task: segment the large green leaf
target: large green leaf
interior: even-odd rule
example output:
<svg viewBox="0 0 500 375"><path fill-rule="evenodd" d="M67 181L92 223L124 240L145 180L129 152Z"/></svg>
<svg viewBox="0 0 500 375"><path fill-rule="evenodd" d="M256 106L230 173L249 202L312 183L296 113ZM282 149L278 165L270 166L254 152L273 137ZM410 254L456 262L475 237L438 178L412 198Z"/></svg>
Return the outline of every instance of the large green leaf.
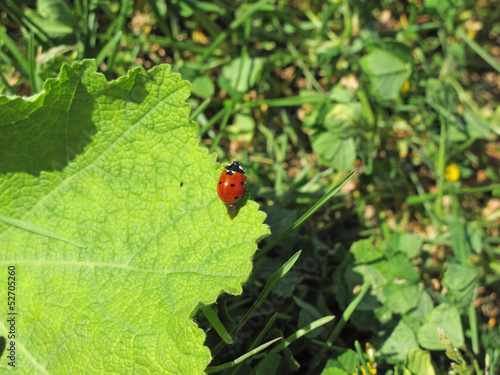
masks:
<svg viewBox="0 0 500 375"><path fill-rule="evenodd" d="M16 267L16 373L90 374L111 373L149 374L172 373L193 374L202 372L211 359L209 349L203 346L205 335L191 319L198 305L213 303L221 292L241 293L241 285L248 278L257 241L269 232L262 222L265 216L254 202L242 201L237 216L231 221L216 192L216 183L222 168L206 150L200 147L196 124L189 121L190 108L185 102L191 86L163 64L147 72L140 68L130 71L128 76L108 84L91 60L63 66L59 78L47 81L41 94L30 98L0 98L0 214L31 223L33 228L41 228L87 247L81 247L0 223L0 269L7 275L7 266ZM6 336L9 329L4 318L0 323L0 335ZM1 282L0 295L7 296L7 283ZM7 303L1 303L0 314L6 317ZM2 360L0 369L7 369L6 361Z"/></svg>

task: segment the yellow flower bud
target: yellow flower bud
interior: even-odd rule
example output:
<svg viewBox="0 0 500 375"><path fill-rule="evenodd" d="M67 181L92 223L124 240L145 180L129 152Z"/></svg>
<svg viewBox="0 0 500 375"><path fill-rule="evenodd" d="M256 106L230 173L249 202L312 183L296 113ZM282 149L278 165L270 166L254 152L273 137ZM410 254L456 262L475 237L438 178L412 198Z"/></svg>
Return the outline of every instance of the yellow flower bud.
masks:
<svg viewBox="0 0 500 375"><path fill-rule="evenodd" d="M406 80L403 84L403 85L400 91L401 93L402 94L406 93L410 88L410 84L408 80Z"/></svg>
<svg viewBox="0 0 500 375"><path fill-rule="evenodd" d="M454 182L458 180L460 176L460 170L456 164L454 163L451 164L446 167L445 177L446 179L447 180L451 182Z"/></svg>

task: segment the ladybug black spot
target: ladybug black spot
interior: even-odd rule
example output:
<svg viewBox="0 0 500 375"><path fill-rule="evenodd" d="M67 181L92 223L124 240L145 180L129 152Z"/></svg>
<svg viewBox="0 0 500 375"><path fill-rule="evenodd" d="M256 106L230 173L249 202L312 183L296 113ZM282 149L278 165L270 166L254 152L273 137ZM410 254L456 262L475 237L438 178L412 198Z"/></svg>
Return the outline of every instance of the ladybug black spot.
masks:
<svg viewBox="0 0 500 375"><path fill-rule="evenodd" d="M222 183L222 181L219 181L219 185L223 184Z"/></svg>
<svg viewBox="0 0 500 375"><path fill-rule="evenodd" d="M234 187L235 187L235 184L232 184L229 186Z"/></svg>
<svg viewBox="0 0 500 375"><path fill-rule="evenodd" d="M244 184L244 182L242 180L240 184L243 186Z"/></svg>
<svg viewBox="0 0 500 375"><path fill-rule="evenodd" d="M239 196L235 196L234 199L234 200L238 200L239 198Z"/></svg>

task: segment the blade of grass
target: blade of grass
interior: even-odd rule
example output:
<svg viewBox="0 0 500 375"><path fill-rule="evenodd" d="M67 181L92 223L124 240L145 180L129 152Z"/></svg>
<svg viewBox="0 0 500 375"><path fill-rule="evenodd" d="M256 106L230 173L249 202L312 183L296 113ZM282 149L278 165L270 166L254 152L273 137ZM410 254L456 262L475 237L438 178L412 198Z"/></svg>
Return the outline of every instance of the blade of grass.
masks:
<svg viewBox="0 0 500 375"><path fill-rule="evenodd" d="M6 92L10 95L16 95L16 93L15 91L4 76L3 74L0 74L0 78L2 81L5 87Z"/></svg>
<svg viewBox="0 0 500 375"><path fill-rule="evenodd" d="M341 35L340 40L340 45L347 39L352 37L353 21L350 8L351 4L348 2L343 2L342 5L342 11L344 22L344 29Z"/></svg>
<svg viewBox="0 0 500 375"><path fill-rule="evenodd" d="M470 255L472 251L466 234L466 224L462 222L463 211L462 211L457 199L456 196L451 196L451 207L453 215L450 218L448 223L449 227L448 231L450 232L451 236L451 244L453 252L457 261L462 265L466 265Z"/></svg>
<svg viewBox="0 0 500 375"><path fill-rule="evenodd" d="M190 117L190 120L195 121L199 114L203 112L208 106L211 102L211 98L206 98L193 112Z"/></svg>
<svg viewBox="0 0 500 375"><path fill-rule="evenodd" d="M229 109L224 106L223 109L222 109L218 112L201 128L199 132L201 136L202 135L205 134L213 125L216 122L225 115L228 110Z"/></svg>
<svg viewBox="0 0 500 375"><path fill-rule="evenodd" d="M475 52L487 63L498 72L500 72L500 65L486 50L473 40L469 38L466 34L463 29L459 29L457 33L471 49Z"/></svg>
<svg viewBox="0 0 500 375"><path fill-rule="evenodd" d="M290 270L296 262L303 251L301 250L296 253L271 276L267 282L264 288L258 297L253 306L249 309L245 315L240 321L233 331L236 332L240 329L253 314L257 308L258 308L271 292L277 282L285 276Z"/></svg>
<svg viewBox="0 0 500 375"><path fill-rule="evenodd" d="M217 366L209 367L205 370L206 374L209 374L222 371L230 368L243 362L247 359L255 355L265 349L271 345L275 342L281 339L281 337L279 337L266 343L258 347L233 361Z"/></svg>
<svg viewBox="0 0 500 375"><path fill-rule="evenodd" d="M445 179L446 157L446 148L447 128L447 124L446 119L440 116L441 118L441 127L438 158L437 175L438 198L438 202L436 210L436 214L439 219L442 219L443 210L444 184Z"/></svg>
<svg viewBox="0 0 500 375"><path fill-rule="evenodd" d="M210 148L210 153L214 152L218 145L221 139L228 122L229 118L232 113L236 103L240 97L240 93L237 90L242 74L244 60L246 56L246 49L243 48L238 69L238 73L233 87L234 91L232 95L226 112L224 116L223 120L216 138ZM226 104L227 102L223 103Z"/></svg>
<svg viewBox="0 0 500 375"><path fill-rule="evenodd" d="M119 31L111 40L107 42L105 46L102 48L96 57L96 62L97 66L100 66L101 64L108 55L111 57L114 53L113 51L116 51L118 44L119 43L122 36L122 31ZM108 67L107 71L111 72L111 71L108 64L107 69ZM108 58L108 62L110 61Z"/></svg>
<svg viewBox="0 0 500 375"><path fill-rule="evenodd" d="M287 98L281 98L271 99L252 101L248 101L242 104L242 108L250 108L259 107L265 104L269 107L294 106L300 106L304 104L320 104L335 99L335 94L332 92L319 92L315 93L308 93L303 95L286 97Z"/></svg>
<svg viewBox="0 0 500 375"><path fill-rule="evenodd" d="M16 227L20 229L47 237L55 239L82 248L86 248L86 246L72 240L66 238L60 235L40 226L30 223L26 221L13 218L0 214L0 222Z"/></svg>
<svg viewBox="0 0 500 375"><path fill-rule="evenodd" d="M301 251L298 251L270 277L266 284L264 288L254 303L244 316L235 327L231 330L230 335L238 332L241 328L248 320L267 297L274 287L277 282L286 275L293 266L297 260L301 253ZM223 343L221 342L214 348L212 352L214 356L218 353L223 346Z"/></svg>
<svg viewBox="0 0 500 375"><path fill-rule="evenodd" d="M250 345L249 350L251 350L257 347L258 343L262 340L274 323L277 318L278 314L279 313L274 313L271 317L266 324L264 328L259 334L252 344Z"/></svg>
<svg viewBox="0 0 500 375"><path fill-rule="evenodd" d="M7 49L15 60L16 64L15 65L16 69L20 71L22 75L28 78L29 67L29 63L19 50L15 44L7 34L4 27L0 26L0 39L3 43L3 44Z"/></svg>
<svg viewBox="0 0 500 375"><path fill-rule="evenodd" d="M170 40L175 41L179 40L180 33L182 33L182 22L179 21L183 18L180 14L181 9L173 6L168 5L166 15L167 20L166 21L169 27L171 34ZM179 44L172 45L173 61L180 61L184 59L182 55L182 51Z"/></svg>
<svg viewBox="0 0 500 375"><path fill-rule="evenodd" d="M78 7L82 13L78 13L81 15L81 27L78 29L81 34L79 38L77 38L78 54L78 59L83 59L87 54L90 49L89 34L89 0L81 0L81 5L78 0Z"/></svg>
<svg viewBox="0 0 500 375"><path fill-rule="evenodd" d="M323 89L310 70L299 52L298 52L293 43L287 42L287 47L291 52L296 59L298 65L304 74L307 79L306 82L306 86L312 86L307 88L312 90L312 87L320 92L324 90Z"/></svg>
<svg viewBox="0 0 500 375"><path fill-rule="evenodd" d="M358 340L356 340L355 343L355 348L358 355L358 357L365 372L365 374L371 374L365 361L363 351L360 344Z"/></svg>
<svg viewBox="0 0 500 375"><path fill-rule="evenodd" d="M10 84L4 74L0 74L0 78L2 81L5 87L5 91L10 95L16 95L16 91L14 89ZM7 67L11 67L13 68L15 64L14 63L10 57L1 51L0 52L0 61L3 61L5 65L3 66ZM5 70L2 72L5 73Z"/></svg>
<svg viewBox="0 0 500 375"><path fill-rule="evenodd" d="M410 170L408 174L407 174L410 180L418 193L421 195L425 194L426 190L420 178L420 175L414 170ZM437 228L440 224L440 219L436 215L436 210L434 209L434 205L429 202L424 201L423 204L425 211L430 219L431 223ZM411 146L412 152L415 148ZM429 167L430 170L435 168Z"/></svg>
<svg viewBox="0 0 500 375"><path fill-rule="evenodd" d="M474 304L470 304L468 310L468 314L470 330L472 349L475 355L479 355L479 346L478 329L477 318L475 309ZM476 295L477 297L477 293L475 293Z"/></svg>
<svg viewBox="0 0 500 375"><path fill-rule="evenodd" d="M323 91L323 87L319 83L314 76L314 75L310 70L307 63L304 61L303 56L296 48L294 44L288 39L286 43L288 49L296 62L304 74L305 77L307 78L305 82L307 89L311 90L313 86L317 91ZM309 16L314 17L314 21L311 22L316 25L318 29L321 25L319 21L312 11L308 11L305 13ZM282 29L283 27L277 18L273 18L273 23L277 29Z"/></svg>
<svg viewBox="0 0 500 375"><path fill-rule="evenodd" d="M55 45L49 36L27 13L22 11L12 0L6 0L7 5L3 7L9 15L18 23L22 25L27 30L34 32L38 39L40 43L48 43L51 47Z"/></svg>
<svg viewBox="0 0 500 375"><path fill-rule="evenodd" d="M124 28L127 18L128 12L130 5L130 0L122 0L122 4L121 4L117 27L118 34L120 35L120 39L123 32ZM118 50L118 44L120 40L119 38L116 42L116 47L112 49L107 62L107 72L112 72L115 58L116 54Z"/></svg>
<svg viewBox="0 0 500 375"><path fill-rule="evenodd" d="M278 142L279 147L276 148L276 158L275 169L276 173L275 182L275 193L276 197L282 197L284 192L283 185L284 187L283 180L285 174L284 163L286 159L286 155L288 148L288 143L289 139L288 134L284 133L278 137Z"/></svg>
<svg viewBox="0 0 500 375"><path fill-rule="evenodd" d="M278 243L290 233L294 230L298 228L305 221L316 211L322 206L342 188L352 177L356 172L356 170L351 171L347 177L337 185L329 191L317 202L301 217L293 224L286 230L267 245L261 250L257 253L254 259L256 260L263 256L269 251Z"/></svg>
<svg viewBox="0 0 500 375"><path fill-rule="evenodd" d="M236 102L236 95L233 95L231 99L227 104L222 122L219 128L219 131L217 135L210 148L209 152L212 153L218 145L226 127L230 117L233 111L235 102Z"/></svg>
<svg viewBox="0 0 500 375"><path fill-rule="evenodd" d="M224 133L228 121L231 114L233 113L235 106L239 99L241 95L238 91L239 83L242 76L243 65L245 60L248 55L247 47L246 42L248 38L248 34L250 33L250 25L248 22L246 25L244 42L242 47L240 59L240 63L238 69L238 73L233 88L233 92L230 100L228 109L225 115L216 138L210 148L210 152L214 152L218 145Z"/></svg>
<svg viewBox="0 0 500 375"><path fill-rule="evenodd" d="M200 309L209 322L226 344L232 344L233 340L220 320L216 312L209 306L204 306Z"/></svg>
<svg viewBox="0 0 500 375"><path fill-rule="evenodd" d="M363 284L360 291L353 301L348 305L339 321L336 325L334 329L325 342L321 350L315 357L312 361L312 364L310 368L309 374L316 373L317 368L321 362L323 358L325 358L328 349L332 347L334 343L341 331L352 315L357 307L368 291L371 284L371 280L366 280Z"/></svg>
<svg viewBox="0 0 500 375"><path fill-rule="evenodd" d="M322 16L322 22L321 27L319 32L320 32L321 37L327 36L332 40L337 40L338 38L334 33L329 30L328 29L328 22L332 20L332 16L337 10L339 6L339 3L330 3L327 8L324 12Z"/></svg>
<svg viewBox="0 0 500 375"><path fill-rule="evenodd" d="M156 21L156 23L165 36L171 39L172 39L172 34L166 23L164 19L160 14L159 10L156 4L156 1L152 0L147 0L148 5L149 5L154 16Z"/></svg>
<svg viewBox="0 0 500 375"><path fill-rule="evenodd" d="M218 46L221 43L227 38L230 32L235 29L243 22L250 17L256 12L264 5L269 5L269 0L261 0L251 6L245 11L240 14L236 19L231 22L227 30L221 33L214 41L205 51L199 60L199 64L202 64L213 52Z"/></svg>
<svg viewBox="0 0 500 375"><path fill-rule="evenodd" d="M344 312L341 318L335 327L335 328L331 334L328 338L326 342L326 346L331 346L338 336L343 328L350 318L361 301L369 290L371 284L371 280L366 280L363 284L360 291L356 297L348 306Z"/></svg>
<svg viewBox="0 0 500 375"><path fill-rule="evenodd" d="M299 188L300 193L307 193L311 188L315 186L320 179L333 173L333 168L329 168L319 173L315 173L315 175L306 183L302 186Z"/></svg>
<svg viewBox="0 0 500 375"><path fill-rule="evenodd" d="M101 38L107 34L101 34L99 29L100 23L99 15L97 12L101 8L97 9L92 7L88 15L88 48L89 53L95 54L97 44L102 44ZM109 37L107 40L112 39ZM134 59L130 61L135 61Z"/></svg>
<svg viewBox="0 0 500 375"><path fill-rule="evenodd" d="M454 190L451 192L455 195L468 194L472 194L488 192L493 191L500 191L500 185L496 184L497 185L484 186L480 187L468 188ZM405 203L409 205L414 205L419 204L436 199L438 197L438 193L427 193L429 194L414 195L406 198Z"/></svg>
<svg viewBox="0 0 500 375"><path fill-rule="evenodd" d="M289 336L281 343L270 351L269 354L274 354L278 353L282 350L301 337L321 326L328 323L333 320L336 316L328 316L318 319L298 330L293 334Z"/></svg>
<svg viewBox="0 0 500 375"><path fill-rule="evenodd" d="M32 93L35 94L39 92L39 88L37 76L37 63L35 57L35 52L36 48L34 36L33 32L31 32L30 35L28 52L29 54L28 58L29 64L29 77Z"/></svg>
<svg viewBox="0 0 500 375"><path fill-rule="evenodd" d="M263 330L259 333L257 337L250 346L248 350L250 351L253 350L264 337L266 335L270 328L274 323L278 315L277 313L274 313L271 317L266 324L266 325ZM238 374L238 371L241 366L241 362L240 364L238 364L236 368L233 370L232 375L234 375Z"/></svg>

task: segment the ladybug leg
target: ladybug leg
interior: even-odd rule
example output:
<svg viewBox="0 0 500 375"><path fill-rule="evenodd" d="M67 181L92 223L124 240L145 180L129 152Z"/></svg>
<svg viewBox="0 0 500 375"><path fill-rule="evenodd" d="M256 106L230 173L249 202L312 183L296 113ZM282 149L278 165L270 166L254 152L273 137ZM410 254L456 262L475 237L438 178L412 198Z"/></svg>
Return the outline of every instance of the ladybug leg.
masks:
<svg viewBox="0 0 500 375"><path fill-rule="evenodd" d="M237 209L235 204L231 204L233 205L226 205L228 216L233 220L237 213Z"/></svg>

